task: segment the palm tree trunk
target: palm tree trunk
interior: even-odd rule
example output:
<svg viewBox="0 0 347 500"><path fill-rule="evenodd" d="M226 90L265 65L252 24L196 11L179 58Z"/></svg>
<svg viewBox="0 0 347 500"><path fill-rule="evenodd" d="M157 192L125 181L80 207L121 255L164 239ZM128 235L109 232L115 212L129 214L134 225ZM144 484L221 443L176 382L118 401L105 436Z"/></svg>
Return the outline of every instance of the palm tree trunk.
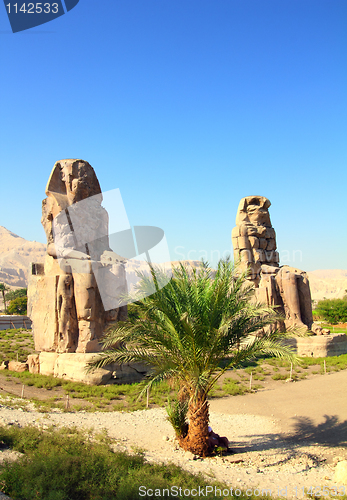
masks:
<svg viewBox="0 0 347 500"><path fill-rule="evenodd" d="M4 311L6 314L6 308L7 310L6 305L5 294L5 290L3 289L1 290L2 292L4 307Z"/></svg>
<svg viewBox="0 0 347 500"><path fill-rule="evenodd" d="M196 455L204 457L208 455L209 450L208 441L209 406L207 399L205 394L201 395L195 400L189 404L189 422L188 433L186 437L180 438L179 443L182 448L195 454Z"/></svg>

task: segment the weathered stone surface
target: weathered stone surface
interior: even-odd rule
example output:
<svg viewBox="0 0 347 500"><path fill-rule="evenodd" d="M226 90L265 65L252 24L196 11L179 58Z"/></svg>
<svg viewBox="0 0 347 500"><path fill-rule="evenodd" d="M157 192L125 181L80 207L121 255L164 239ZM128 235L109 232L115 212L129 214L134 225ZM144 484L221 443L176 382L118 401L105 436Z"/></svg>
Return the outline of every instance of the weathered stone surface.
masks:
<svg viewBox="0 0 347 500"><path fill-rule="evenodd" d="M310 329L316 335L330 335L330 333L331 333L329 329L323 329L319 324L315 323L313 323Z"/></svg>
<svg viewBox="0 0 347 500"><path fill-rule="evenodd" d="M344 334L334 334L327 336L322 335L318 336L316 335L308 337L299 337L288 339L286 339L285 343L293 348L299 356L315 357L338 356L342 354L347 354L347 336Z"/></svg>
<svg viewBox="0 0 347 500"><path fill-rule="evenodd" d="M40 373L39 355L37 354L31 354L33 355L29 355L27 361L29 372L32 373L36 374Z"/></svg>
<svg viewBox="0 0 347 500"><path fill-rule="evenodd" d="M113 376L116 380L117 383L131 383L138 382L143 379L143 376L149 372L148 366L147 366L142 363L127 363L129 364L118 365L114 364L112 367L114 371L113 372Z"/></svg>
<svg viewBox="0 0 347 500"><path fill-rule="evenodd" d="M33 323L35 350L53 353L91 353L100 351L99 341L107 324L127 317L126 308L118 298L127 291L127 287L124 266L124 259L113 253L109 246L108 233L108 214L102 206L102 196L100 186L94 171L90 164L82 160L69 159L57 162L54 166L47 184L46 191L47 198L42 203L42 222L47 238L47 253L44 264L31 264L28 289L28 311ZM52 367L46 367L47 361L40 362L40 367L48 372L52 372ZM97 283L102 283L102 292L98 287Z"/></svg>
<svg viewBox="0 0 347 500"><path fill-rule="evenodd" d="M113 364L102 368L96 369L91 372L87 373L88 363L98 358L98 353L55 353L41 352L39 356L40 373L70 380L72 381L81 382L92 385L102 385L110 381L111 378L115 378L117 383L132 383L140 381L149 370L145 365L138 363L125 364L121 366L117 364Z"/></svg>
<svg viewBox="0 0 347 500"><path fill-rule="evenodd" d="M310 328L313 333L317 335L321 335L323 334L323 330L321 326L320 325L316 323L312 323L311 328Z"/></svg>
<svg viewBox="0 0 347 500"><path fill-rule="evenodd" d="M343 461L338 462L335 468L334 477L334 484L347 486L347 461L345 460L341 460Z"/></svg>
<svg viewBox="0 0 347 500"><path fill-rule="evenodd" d="M8 365L8 369L11 371L19 372L23 372L28 370L28 365L25 363L20 362L11 360L13 361L9 361Z"/></svg>
<svg viewBox="0 0 347 500"><path fill-rule="evenodd" d="M57 358L59 354L55 352L41 352L39 356L39 363L40 367L39 372L40 373L44 375L54 376L54 365Z"/></svg>
<svg viewBox="0 0 347 500"><path fill-rule="evenodd" d="M54 365L54 376L56 377L63 378L92 385L97 385L104 384L112 378L112 368L109 369L101 368L93 370L93 372L87 373L87 364L94 360L99 356L96 354L87 354L65 353L63 354L59 354Z"/></svg>
<svg viewBox="0 0 347 500"><path fill-rule="evenodd" d="M283 323L277 326L283 329L295 327L306 330L311 327L313 321L311 297L308 279L306 273L298 269L288 266L279 267L279 255L277 251L275 231L271 224L269 212L270 202L267 198L259 196L244 197L240 202L236 218L236 227L232 231L232 241L234 248L234 258L240 260L242 269L249 269L248 279L252 280L255 285L257 299L266 304L276 306L278 311L282 313L285 318Z"/></svg>
<svg viewBox="0 0 347 500"><path fill-rule="evenodd" d="M34 336L35 350L40 351L56 351L58 344L57 313L56 309L57 297L57 289L58 275L34 275L29 273L28 296L28 314L32 321L32 327ZM54 259L47 255L46 259Z"/></svg>
<svg viewBox="0 0 347 500"><path fill-rule="evenodd" d="M276 262L274 249L276 248L275 233L271 225L270 217L268 209L270 205L270 201L267 198L258 196L250 196L242 199L239 205L236 218L236 227L232 232L232 242L235 250L238 249L238 253L244 268L250 267L254 263L261 264L271 262ZM260 280L260 275L254 275L253 271L250 277L257 285ZM243 251L247 248L247 252ZM270 250L274 252L268 252Z"/></svg>

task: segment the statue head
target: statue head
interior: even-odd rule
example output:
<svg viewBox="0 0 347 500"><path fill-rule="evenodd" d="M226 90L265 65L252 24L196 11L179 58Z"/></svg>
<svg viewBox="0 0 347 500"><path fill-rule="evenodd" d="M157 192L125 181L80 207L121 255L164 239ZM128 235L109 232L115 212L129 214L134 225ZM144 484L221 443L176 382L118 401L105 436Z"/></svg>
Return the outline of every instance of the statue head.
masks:
<svg viewBox="0 0 347 500"><path fill-rule="evenodd" d="M271 203L268 199L262 196L247 196L249 197L242 198L239 204L236 219L236 224L239 225L242 223L250 223L256 225L260 225L268 227L271 227L271 223L270 219L269 210Z"/></svg>
<svg viewBox="0 0 347 500"><path fill-rule="evenodd" d="M80 159L65 159L56 162L51 172L46 188L47 199L43 200L41 221L47 236L48 252L53 258L57 256L56 249L54 244L53 225L55 225L56 231L56 235L59 227L59 221L64 234L68 233L73 237L71 230L67 221L65 211L69 209L70 217L74 218L73 222L74 232L78 230L85 235L87 242L97 239L101 230L106 228L108 221L107 215L101 205L103 199L99 183L93 168L89 163Z"/></svg>
<svg viewBox="0 0 347 500"><path fill-rule="evenodd" d="M98 194L98 200L102 201L101 189L97 178L93 168L88 162L78 159L65 159L55 163L46 187L46 195L54 197L61 210L77 202Z"/></svg>

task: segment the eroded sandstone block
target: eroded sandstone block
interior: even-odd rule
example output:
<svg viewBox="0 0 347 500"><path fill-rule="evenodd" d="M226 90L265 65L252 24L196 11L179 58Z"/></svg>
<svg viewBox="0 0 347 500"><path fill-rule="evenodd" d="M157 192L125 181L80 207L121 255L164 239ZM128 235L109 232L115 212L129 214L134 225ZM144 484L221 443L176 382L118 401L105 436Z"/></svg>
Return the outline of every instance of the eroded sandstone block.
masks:
<svg viewBox="0 0 347 500"><path fill-rule="evenodd" d="M39 355L37 354L31 354L33 355L28 355L27 363L30 374L31 373L37 374L40 373Z"/></svg>
<svg viewBox="0 0 347 500"><path fill-rule="evenodd" d="M88 367L88 363L98 358L98 354L87 354L65 353L63 354L59 354L54 363L54 376L56 377L63 378L78 382L82 382L87 384L94 385L106 384L111 379L112 375L113 369L102 368L96 369L88 373L87 369Z"/></svg>
<svg viewBox="0 0 347 500"><path fill-rule="evenodd" d="M28 365L25 363L20 362L11 360L13 361L9 361L8 365L8 369L11 371L19 372L23 372L28 370Z"/></svg>
<svg viewBox="0 0 347 500"><path fill-rule="evenodd" d="M44 352L44 351L40 353L39 358L39 373L49 376L54 376L54 368L55 362L59 354L55 352Z"/></svg>

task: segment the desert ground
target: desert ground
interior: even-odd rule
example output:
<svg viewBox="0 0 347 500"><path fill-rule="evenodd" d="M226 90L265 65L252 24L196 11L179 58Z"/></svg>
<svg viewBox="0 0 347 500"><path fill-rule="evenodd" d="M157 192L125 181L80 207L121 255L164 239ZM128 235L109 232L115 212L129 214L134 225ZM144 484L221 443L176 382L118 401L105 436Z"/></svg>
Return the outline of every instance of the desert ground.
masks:
<svg viewBox="0 0 347 500"><path fill-rule="evenodd" d="M232 452L220 457L197 459L191 454L178 449L171 426L167 423L165 409L159 408L130 412L101 412L89 413L84 411L65 413L55 409L49 413L40 413L34 410L11 409L6 404L6 395L2 395L0 414L0 423L10 425L23 425L34 424L47 428L51 425L62 426L75 426L88 429L93 428L95 432L106 430L109 436L116 440L115 447L132 452L142 450L148 461L172 462L193 473L202 472L207 478L219 480L231 487L257 492L264 490L273 497L300 498L304 496L304 489L314 487L317 494L326 486L334 493L334 466L338 460L347 459L347 370L292 383L281 383L253 394L210 400L211 424L215 431L228 437ZM2 452L4 459L8 452Z"/></svg>

